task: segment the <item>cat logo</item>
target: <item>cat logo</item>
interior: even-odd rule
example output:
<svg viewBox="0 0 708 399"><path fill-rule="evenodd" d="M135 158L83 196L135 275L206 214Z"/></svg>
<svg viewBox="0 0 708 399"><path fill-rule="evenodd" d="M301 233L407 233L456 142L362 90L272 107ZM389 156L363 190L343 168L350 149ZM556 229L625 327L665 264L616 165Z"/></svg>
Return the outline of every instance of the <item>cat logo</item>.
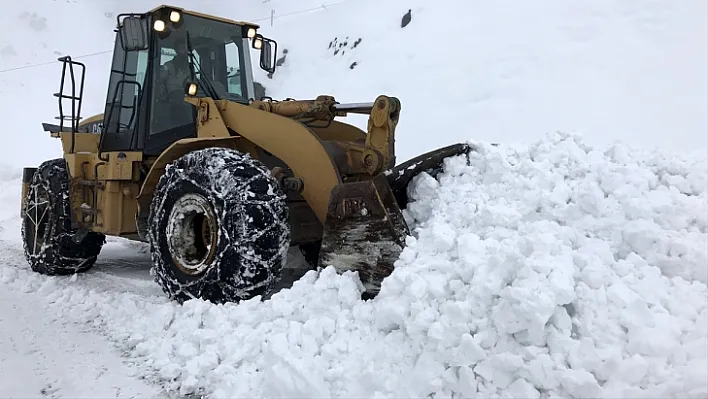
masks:
<svg viewBox="0 0 708 399"><path fill-rule="evenodd" d="M102 123L98 123L96 124L92 124L91 127L91 133L94 133L101 134L103 129L103 125Z"/></svg>

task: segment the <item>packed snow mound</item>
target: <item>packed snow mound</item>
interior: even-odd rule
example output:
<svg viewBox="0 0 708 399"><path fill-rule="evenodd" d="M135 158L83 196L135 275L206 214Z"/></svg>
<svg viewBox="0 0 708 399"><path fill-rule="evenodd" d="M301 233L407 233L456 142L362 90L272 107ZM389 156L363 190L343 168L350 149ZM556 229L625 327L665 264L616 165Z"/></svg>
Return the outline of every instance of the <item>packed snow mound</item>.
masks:
<svg viewBox="0 0 708 399"><path fill-rule="evenodd" d="M179 306L159 295L126 293L120 285L100 284L89 273L68 278L49 278L30 273L14 249L0 255L0 282L25 291L38 291L58 317L89 324L104 331L170 389L218 397L509 397L705 397L708 393L708 312L706 278L708 237L706 160L694 160L614 146L604 151L585 146L577 136L556 135L526 147L480 145L469 157L450 158L438 179L423 174L409 187L413 201L406 212L417 228L376 300L364 302L359 299L362 288L355 274L337 275L331 267L319 273L313 272L267 301L251 300L239 304L215 305L195 299Z"/></svg>
<svg viewBox="0 0 708 399"><path fill-rule="evenodd" d="M440 182L423 176L412 187L414 202L408 209L421 225L417 240L412 240L394 274L383 285L380 310L390 309L390 316L377 319L389 328L413 331L419 343L428 349L426 361L436 367L460 378L476 376L469 387L457 386L463 396L473 396L475 388L484 396L509 393L516 397L537 397L542 394L578 397L696 397L708 395L708 359L706 285L708 265L706 163L634 151L619 145L602 152L589 148L575 138L561 135L528 148L485 147L471 155L469 166L458 160L451 162ZM453 389L443 381L432 389Z"/></svg>

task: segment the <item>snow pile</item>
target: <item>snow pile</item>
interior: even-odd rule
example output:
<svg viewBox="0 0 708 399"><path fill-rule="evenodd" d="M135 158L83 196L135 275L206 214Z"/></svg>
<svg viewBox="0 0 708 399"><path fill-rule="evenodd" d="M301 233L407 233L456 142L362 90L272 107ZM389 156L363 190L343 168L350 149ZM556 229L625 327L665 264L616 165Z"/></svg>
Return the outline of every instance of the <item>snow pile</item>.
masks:
<svg viewBox="0 0 708 399"><path fill-rule="evenodd" d="M41 294L56 317L89 324L105 332L169 389L218 397L500 397L705 397L708 393L708 312L706 280L708 235L706 163L613 146L606 151L590 149L575 137L558 135L524 148L483 146L466 161L461 157L450 159L437 181L424 174L410 188L415 201L408 209L418 228L375 301L359 301L360 285L352 274L336 275L330 267L318 275L312 271L290 289L274 295L272 299L216 306L196 299L180 306L159 295L125 292L123 286L97 280L91 273L67 278L47 278L31 274L14 249L0 255L0 282Z"/></svg>
<svg viewBox="0 0 708 399"><path fill-rule="evenodd" d="M520 149L486 147L481 154L472 154L469 166L452 162L441 182L420 178L413 192L418 200L408 211L423 225L418 238L403 255L395 274L385 282L380 300L391 312L384 325L416 331L418 341L431 351L427 360L441 371L450 365L460 378L478 376L461 394L470 396L476 387L484 396L508 392L517 397L538 397L539 393L577 397L646 397L701 396L708 394L708 319L706 282L708 266L706 163L632 152L618 145L603 153L589 148L571 137L557 136L555 140ZM425 319L425 329L418 324Z"/></svg>

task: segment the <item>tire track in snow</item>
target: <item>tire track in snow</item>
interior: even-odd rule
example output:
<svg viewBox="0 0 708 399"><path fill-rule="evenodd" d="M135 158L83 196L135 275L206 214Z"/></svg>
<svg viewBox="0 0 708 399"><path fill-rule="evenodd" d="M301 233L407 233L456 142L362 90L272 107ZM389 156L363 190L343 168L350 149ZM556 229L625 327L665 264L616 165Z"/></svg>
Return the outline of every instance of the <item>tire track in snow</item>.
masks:
<svg viewBox="0 0 708 399"><path fill-rule="evenodd" d="M1 289L0 294L0 345L0 391L4 397L78 397L165 398L166 396L160 389L145 382L135 369L124 363L122 358L105 338L84 329L79 325L68 322L60 315L52 314L37 295L13 289Z"/></svg>

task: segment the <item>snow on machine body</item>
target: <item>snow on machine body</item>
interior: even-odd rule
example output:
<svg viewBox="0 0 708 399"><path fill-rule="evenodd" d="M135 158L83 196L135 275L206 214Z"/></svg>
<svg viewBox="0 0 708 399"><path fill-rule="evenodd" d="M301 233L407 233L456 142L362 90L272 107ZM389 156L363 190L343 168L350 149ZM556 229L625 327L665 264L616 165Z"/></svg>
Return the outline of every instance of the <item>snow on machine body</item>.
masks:
<svg viewBox="0 0 708 399"><path fill-rule="evenodd" d="M59 125L43 124L45 130L61 140L64 156L24 170L22 197L22 233L26 257L34 271L51 275L76 273L92 268L108 234L149 243L155 278L169 297L178 300L201 298L215 302L237 301L268 293L277 282L290 246L299 246L313 268L333 265L338 271L357 270L369 298L377 295L382 280L389 275L409 233L400 209L406 207L408 182L418 173L439 171L444 158L470 151L466 144L457 144L425 154L395 166L394 135L401 108L398 98L382 95L369 103L342 104L326 94L310 101L255 99L250 49L258 50L260 68L273 73L278 44L257 33L258 25L219 18L166 5L143 14L122 14L117 17L116 39L104 113L81 120L85 65L64 56L59 98ZM367 132L334 119L352 113L369 115Z"/></svg>

